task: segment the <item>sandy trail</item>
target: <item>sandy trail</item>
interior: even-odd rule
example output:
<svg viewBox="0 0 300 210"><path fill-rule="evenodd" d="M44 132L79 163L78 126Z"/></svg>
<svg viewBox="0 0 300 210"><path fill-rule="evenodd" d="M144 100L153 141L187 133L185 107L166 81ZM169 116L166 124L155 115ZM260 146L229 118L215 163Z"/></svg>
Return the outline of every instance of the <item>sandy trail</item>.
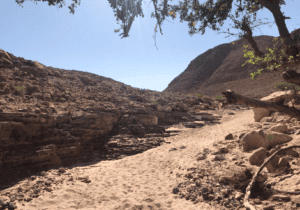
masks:
<svg viewBox="0 0 300 210"><path fill-rule="evenodd" d="M220 120L221 124L207 125L202 128L185 128L177 136L173 136L165 139L171 144L164 144L160 147L151 149L137 155L125 157L124 159L109 161L104 161L91 165L74 167L68 170L71 174L62 184L57 186L52 192L46 192L24 205L18 206L18 209L42 209L46 210L71 209L99 209L103 210L126 209L161 209L184 210L207 209L220 209L212 207L207 203L203 202L195 204L188 200L175 198L176 194L172 194L172 189L184 179L182 178L176 178L176 173L184 173L187 168L194 166L199 166L204 163L196 160L196 155L205 148L214 150L213 143L224 139L227 134L238 132L249 129L248 124L254 123L253 110L243 110L239 111L235 111L235 115L226 115ZM77 176L89 176L91 182L87 184L75 179ZM66 181L73 175L75 181ZM169 151L172 148L177 148L177 150ZM181 149L182 146L186 147Z"/></svg>

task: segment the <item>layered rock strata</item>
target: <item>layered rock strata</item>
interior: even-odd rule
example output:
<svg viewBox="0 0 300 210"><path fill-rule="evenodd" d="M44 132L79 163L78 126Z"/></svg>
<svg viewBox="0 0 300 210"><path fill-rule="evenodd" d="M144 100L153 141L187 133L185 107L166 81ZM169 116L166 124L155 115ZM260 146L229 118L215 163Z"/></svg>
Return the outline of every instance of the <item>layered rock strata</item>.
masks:
<svg viewBox="0 0 300 210"><path fill-rule="evenodd" d="M193 122L200 119L192 115L201 110L218 109L221 103L207 98L202 99L194 96L186 97L179 94L163 94L155 91L139 90L107 78L83 72L64 70L45 66L37 62L16 57L2 50L0 56L0 138L1 145L0 150L0 185L6 185L15 179L29 176L39 171L49 169L55 166L66 166L79 161L89 161L94 158L93 154L96 150L102 159L123 157L121 155L131 155L162 144L169 133L165 131L165 127L181 122ZM137 142L136 138L144 138L145 140ZM204 125L205 117L198 126ZM186 126L197 126L194 123Z"/></svg>

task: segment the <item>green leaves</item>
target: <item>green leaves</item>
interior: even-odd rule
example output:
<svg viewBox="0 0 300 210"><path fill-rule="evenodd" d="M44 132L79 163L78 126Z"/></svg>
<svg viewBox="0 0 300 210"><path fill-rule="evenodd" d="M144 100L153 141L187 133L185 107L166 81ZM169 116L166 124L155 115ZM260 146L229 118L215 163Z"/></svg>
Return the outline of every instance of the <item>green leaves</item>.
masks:
<svg viewBox="0 0 300 210"><path fill-rule="evenodd" d="M278 42L277 42L273 45L274 47L273 49L267 48L266 49L271 53L266 54L264 58L259 57L258 55L256 58L253 51L247 51L248 47L248 45L244 45L244 48L247 48L243 51L245 52L244 57L249 58L242 66L243 66L247 63L262 65L262 64L272 62L270 61L276 60L275 49L276 49L275 46ZM267 66L268 71L269 70L272 70L277 68L281 66L280 64L274 63L273 65ZM255 72L249 74L252 76L252 79L253 81L256 74L261 74L261 71L264 69L262 68ZM284 56L284 51L282 48L280 58L279 58L281 61L283 54ZM276 41L278 39L276 38L272 39ZM281 41L283 42L283 40L281 37Z"/></svg>
<svg viewBox="0 0 300 210"><path fill-rule="evenodd" d="M275 138L273 136L269 135L268 137L267 135L267 140L270 141L271 141Z"/></svg>

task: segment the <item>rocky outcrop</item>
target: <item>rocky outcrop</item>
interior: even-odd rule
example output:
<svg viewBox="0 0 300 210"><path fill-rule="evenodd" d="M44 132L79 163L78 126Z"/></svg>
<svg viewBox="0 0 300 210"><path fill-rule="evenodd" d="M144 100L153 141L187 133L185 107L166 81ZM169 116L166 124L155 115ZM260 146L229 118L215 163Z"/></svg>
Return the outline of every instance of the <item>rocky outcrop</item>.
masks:
<svg viewBox="0 0 300 210"><path fill-rule="evenodd" d="M57 69L45 66L37 62L16 57L2 50L0 56L2 60L0 64L0 140L1 144L0 151L0 184L6 184L14 179L28 176L42 170L46 170L55 166L66 166L79 161L89 161L93 159L95 151L101 159L121 158L125 155L132 155L160 145L164 142L164 137L170 136L171 132L166 132L165 127L182 122L187 127L203 127L207 121L215 122L220 118L197 115L200 110L219 109L222 102L213 101L208 98L204 99L193 96L186 97L169 94L163 94L153 91L138 90L107 78L87 73Z"/></svg>

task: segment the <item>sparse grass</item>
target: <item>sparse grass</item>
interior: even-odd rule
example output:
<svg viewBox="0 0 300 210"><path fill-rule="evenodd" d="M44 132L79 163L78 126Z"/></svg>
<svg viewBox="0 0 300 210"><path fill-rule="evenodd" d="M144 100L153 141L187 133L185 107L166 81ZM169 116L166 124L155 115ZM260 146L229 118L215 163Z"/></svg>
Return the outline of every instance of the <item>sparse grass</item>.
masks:
<svg viewBox="0 0 300 210"><path fill-rule="evenodd" d="M294 90L293 86L294 87L296 87L294 88L298 91L300 88L299 86L291 83L284 82L280 83L277 83L273 85L280 91L289 90Z"/></svg>
<svg viewBox="0 0 300 210"><path fill-rule="evenodd" d="M203 94L197 94L199 95L194 95L200 98L204 97L203 96Z"/></svg>
<svg viewBox="0 0 300 210"><path fill-rule="evenodd" d="M199 94L195 95L196 97L203 98L211 98L208 96L203 95L205 94ZM214 98L219 99L223 99L223 96L217 96Z"/></svg>
<svg viewBox="0 0 300 210"><path fill-rule="evenodd" d="M158 107L162 106L156 101L151 102L154 103L156 103L160 106Z"/></svg>
<svg viewBox="0 0 300 210"><path fill-rule="evenodd" d="M14 87L18 90L24 90L24 87L22 86L16 86Z"/></svg>

